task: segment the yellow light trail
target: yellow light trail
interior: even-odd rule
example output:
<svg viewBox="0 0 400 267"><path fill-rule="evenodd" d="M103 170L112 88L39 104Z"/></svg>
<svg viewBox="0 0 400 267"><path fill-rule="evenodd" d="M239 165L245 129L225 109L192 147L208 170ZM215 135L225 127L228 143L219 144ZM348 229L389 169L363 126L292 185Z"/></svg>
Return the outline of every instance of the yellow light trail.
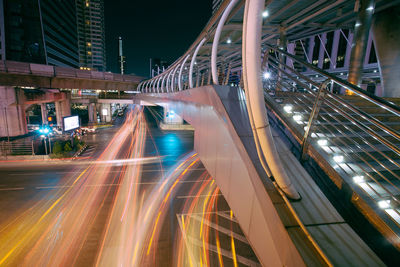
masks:
<svg viewBox="0 0 400 267"><path fill-rule="evenodd" d="M235 245L234 241L233 232L232 226L233 214L232 210L230 210L231 226L231 248L232 254L234 265L234 267L237 267L238 266L237 261Z"/></svg>
<svg viewBox="0 0 400 267"><path fill-rule="evenodd" d="M2 265L12 254L19 246L27 241L36 229L35 229L42 221L54 208L69 192L72 188L72 187L65 191L63 195L56 200L46 211L39 219L21 239L6 253L0 261L0 265ZM76 179L73 183L74 184L78 181L89 168L88 166Z"/></svg>

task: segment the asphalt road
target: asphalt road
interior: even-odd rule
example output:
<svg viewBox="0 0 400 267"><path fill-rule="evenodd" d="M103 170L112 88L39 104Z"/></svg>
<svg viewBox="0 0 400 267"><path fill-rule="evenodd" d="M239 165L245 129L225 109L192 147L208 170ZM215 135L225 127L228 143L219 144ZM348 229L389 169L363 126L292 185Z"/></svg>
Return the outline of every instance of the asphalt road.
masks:
<svg viewBox="0 0 400 267"><path fill-rule="evenodd" d="M162 266L187 266L191 264L205 263L211 266L217 266L222 262L227 266L243 266L257 264L256 258L217 187L193 151L193 132L187 131L168 132L159 130L150 113L145 110L143 118L139 121L137 112L132 119L135 126L125 125L122 118L117 120L115 127L100 130L96 133L85 137L89 148L75 161L21 163L16 166L0 165L0 234L0 251L0 262L7 265L38 266L53 266L55 262L65 266L115 266L119 265ZM131 127L122 141L116 138L123 135L125 127ZM96 162L103 159L112 160L108 163ZM144 159L140 163L125 160Z"/></svg>

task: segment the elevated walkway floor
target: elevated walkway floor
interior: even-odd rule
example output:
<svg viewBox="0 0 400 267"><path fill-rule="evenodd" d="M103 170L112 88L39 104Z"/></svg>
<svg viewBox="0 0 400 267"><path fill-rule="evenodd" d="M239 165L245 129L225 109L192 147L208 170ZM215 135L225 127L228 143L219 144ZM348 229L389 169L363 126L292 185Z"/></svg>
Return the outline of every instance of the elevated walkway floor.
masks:
<svg viewBox="0 0 400 267"><path fill-rule="evenodd" d="M302 198L300 201L292 202L292 206L311 235L334 266L386 266L355 232L341 216L318 187L312 178L303 167L298 160L281 140L278 133L273 131L274 140L280 157L288 174ZM285 226L298 249L302 248L302 240L298 238L295 229L299 229L298 223L293 222L288 218L281 216ZM313 258L305 259L306 263L313 265ZM306 251L302 251L302 256L306 258L308 256Z"/></svg>

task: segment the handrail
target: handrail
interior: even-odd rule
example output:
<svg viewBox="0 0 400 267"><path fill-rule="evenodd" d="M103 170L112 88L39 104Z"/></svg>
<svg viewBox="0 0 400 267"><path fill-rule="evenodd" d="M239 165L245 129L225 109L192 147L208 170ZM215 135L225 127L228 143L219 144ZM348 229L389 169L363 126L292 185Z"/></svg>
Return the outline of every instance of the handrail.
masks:
<svg viewBox="0 0 400 267"><path fill-rule="evenodd" d="M384 105L387 107L381 107L383 108L399 116L400 116L400 107L389 102L379 97L352 84L347 81L341 79L307 62L305 62L297 57L273 45L268 44L264 44L265 46L289 57L297 62L318 73L327 77L336 83L364 98L370 101L380 105Z"/></svg>
<svg viewBox="0 0 400 267"><path fill-rule="evenodd" d="M400 195L400 176L396 171L400 166L400 132L376 116L388 116L396 121L400 120L400 108L396 105L379 97L372 95L368 92L308 63L297 57L272 45L266 44L266 49L262 67L271 74L264 81L266 88L265 96L267 106L291 133L301 147L301 155L303 160L305 154L311 155L323 169L332 175L331 179L342 179L352 187L364 200L369 199L373 201L369 206L383 220L397 233L400 232L400 212L398 195ZM371 113L328 90L322 91L328 83L336 84L355 93L357 98L368 108L372 107L377 114ZM290 66L280 62L278 55L284 55L290 60L299 63L301 69L308 68L307 73L298 71L298 67ZM318 139L318 147L322 146L321 150L316 148ZM272 97L268 93L269 88L272 92ZM288 113L285 108L291 106ZM312 132L313 138L308 138ZM386 206L382 207L382 201ZM308 150L309 145L313 148ZM310 74L315 75L315 79Z"/></svg>
<svg viewBox="0 0 400 267"><path fill-rule="evenodd" d="M354 106L349 105L341 99L335 96L331 95L329 96L344 105L348 108L356 112L372 121L380 128L385 131L389 133L394 137L400 140L400 133L397 132L383 124L378 120L372 116L365 112ZM286 53L296 59L297 62L308 66L309 65L318 70L318 73L327 77L331 81L336 82L334 83L340 84L347 81L342 80L324 71L319 69L311 64L307 63L288 53ZM382 106L389 102L379 97L375 96L373 97L382 102L381 104L377 104L374 100L369 102L379 105L380 107L390 111L388 108ZM359 96L364 98L362 94L366 93L370 94L370 93L361 89L351 84L354 87L360 92ZM316 86L318 85L313 81L306 77L300 74L304 79ZM391 112L400 117L400 107L390 104L399 110L399 112ZM282 69L276 64L275 67L287 75L290 76L286 71ZM272 49L276 51L283 52L279 48L268 45ZM400 149L396 149L400 154ZM292 68L288 67L289 69L293 70ZM277 59L273 59L274 61ZM347 89L349 88L344 87Z"/></svg>

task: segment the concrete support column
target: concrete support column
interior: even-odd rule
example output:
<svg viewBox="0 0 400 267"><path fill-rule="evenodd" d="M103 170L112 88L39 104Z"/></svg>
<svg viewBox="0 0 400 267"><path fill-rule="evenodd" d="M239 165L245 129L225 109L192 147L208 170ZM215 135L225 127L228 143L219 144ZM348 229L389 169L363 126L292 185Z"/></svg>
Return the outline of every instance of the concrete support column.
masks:
<svg viewBox="0 0 400 267"><path fill-rule="evenodd" d="M94 103L90 103L88 106L89 123L97 123L97 117L96 104Z"/></svg>
<svg viewBox="0 0 400 267"><path fill-rule="evenodd" d="M355 26L350 60L349 73L348 81L355 85L360 86L362 81L362 72L366 49L368 41L368 37L371 25L374 7L374 0L360 0L360 4L359 11Z"/></svg>
<svg viewBox="0 0 400 267"><path fill-rule="evenodd" d="M340 30L336 30L334 33L333 43L332 48L331 57L330 68L332 69L336 69L337 59L338 49L340 37Z"/></svg>
<svg viewBox="0 0 400 267"><path fill-rule="evenodd" d="M15 89L11 87L0 86L0 137L16 136L23 135L28 133L25 113L25 109L24 104L17 100L17 95Z"/></svg>
<svg viewBox="0 0 400 267"><path fill-rule="evenodd" d="M380 71L383 88L383 97L400 97L400 30L399 26L400 22L400 5L396 6L376 14L375 17L372 28Z"/></svg>
<svg viewBox="0 0 400 267"><path fill-rule="evenodd" d="M61 127L62 127L62 119L63 115L62 114L61 101L56 101L55 104L56 115L57 125Z"/></svg>
<svg viewBox="0 0 400 267"><path fill-rule="evenodd" d="M323 69L323 64L325 53L325 48L327 40L326 33L322 33L322 34L317 36L320 40L319 54L318 57L318 67L321 69Z"/></svg>
<svg viewBox="0 0 400 267"><path fill-rule="evenodd" d="M60 101L56 101L55 104L56 114L57 124L59 127L63 127L63 122L62 118L65 117L70 116L71 114L71 107L70 100L71 99L67 98L64 100Z"/></svg>
<svg viewBox="0 0 400 267"><path fill-rule="evenodd" d="M101 124L102 123L104 122L103 118L104 119L102 115L102 104L96 104L95 107L96 112L95 113L95 122L97 122L97 111L98 113Z"/></svg>
<svg viewBox="0 0 400 267"><path fill-rule="evenodd" d="M42 125L48 124L47 117L47 110L46 103L42 103L40 104L41 108L41 111Z"/></svg>
<svg viewBox="0 0 400 267"><path fill-rule="evenodd" d="M65 92L65 101L64 99L61 103L62 116L64 117L67 116L71 116L71 94L69 92Z"/></svg>

